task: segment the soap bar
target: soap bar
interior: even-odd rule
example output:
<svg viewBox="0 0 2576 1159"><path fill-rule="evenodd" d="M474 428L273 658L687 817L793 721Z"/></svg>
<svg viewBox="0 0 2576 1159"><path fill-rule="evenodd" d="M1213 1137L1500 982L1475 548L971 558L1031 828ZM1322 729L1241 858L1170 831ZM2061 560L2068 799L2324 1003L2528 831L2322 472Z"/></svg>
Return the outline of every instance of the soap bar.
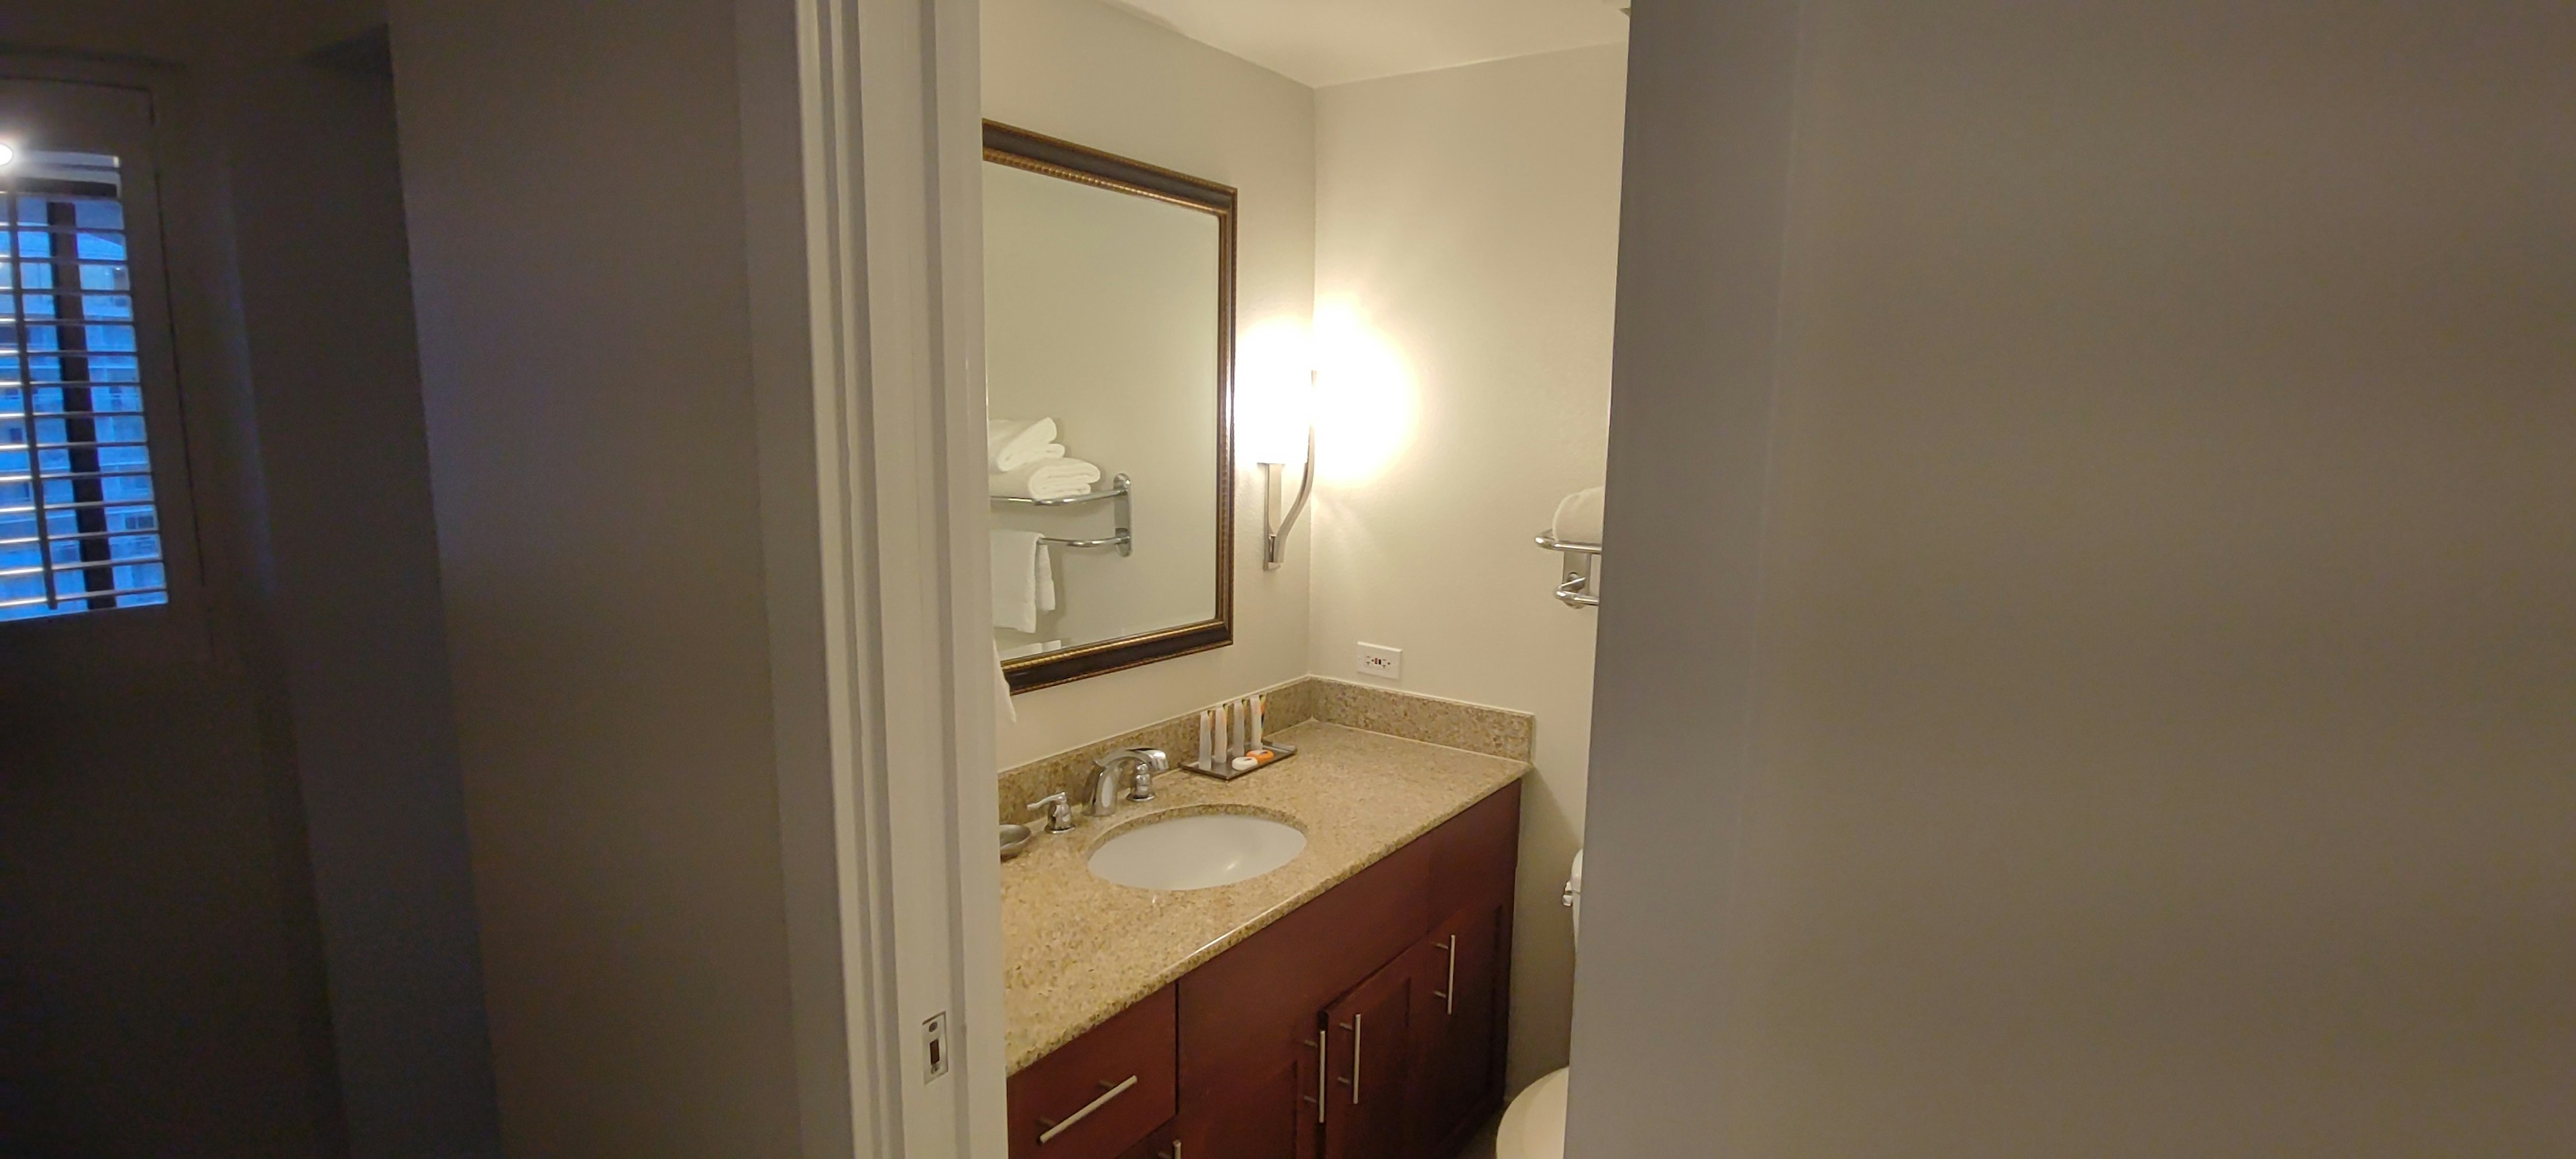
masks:
<svg viewBox="0 0 2576 1159"><path fill-rule="evenodd" d="M1235 772L1249 772L1261 766L1264 762L1254 757L1248 755L1234 759L1229 763Z"/></svg>

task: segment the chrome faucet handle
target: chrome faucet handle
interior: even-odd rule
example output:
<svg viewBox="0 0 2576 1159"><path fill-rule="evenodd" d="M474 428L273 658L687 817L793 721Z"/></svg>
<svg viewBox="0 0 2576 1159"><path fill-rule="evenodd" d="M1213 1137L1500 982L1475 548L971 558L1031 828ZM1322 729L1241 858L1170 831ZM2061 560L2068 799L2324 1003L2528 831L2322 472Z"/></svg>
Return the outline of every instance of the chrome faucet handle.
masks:
<svg viewBox="0 0 2576 1159"><path fill-rule="evenodd" d="M1153 783L1156 776L1169 771L1169 755L1160 749L1141 748L1128 751L1135 759L1131 791L1128 796L1129 801L1139 803L1151 802L1154 798Z"/></svg>
<svg viewBox="0 0 2576 1159"><path fill-rule="evenodd" d="M1032 810L1044 811L1047 817L1047 832L1054 834L1069 833L1074 827L1072 802L1068 793L1060 791L1027 805Z"/></svg>

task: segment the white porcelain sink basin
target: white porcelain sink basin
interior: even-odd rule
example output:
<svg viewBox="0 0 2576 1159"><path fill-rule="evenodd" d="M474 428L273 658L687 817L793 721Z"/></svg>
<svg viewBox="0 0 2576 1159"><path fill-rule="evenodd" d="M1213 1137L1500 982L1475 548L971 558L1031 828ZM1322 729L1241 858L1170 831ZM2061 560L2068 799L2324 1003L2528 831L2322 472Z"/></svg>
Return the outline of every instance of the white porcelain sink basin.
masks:
<svg viewBox="0 0 2576 1159"><path fill-rule="evenodd" d="M1306 836L1293 826L1258 816L1213 812L1154 822L1117 834L1094 851L1088 862L1092 874L1118 884L1159 891L1178 891L1211 888L1246 881L1284 866L1305 848Z"/></svg>

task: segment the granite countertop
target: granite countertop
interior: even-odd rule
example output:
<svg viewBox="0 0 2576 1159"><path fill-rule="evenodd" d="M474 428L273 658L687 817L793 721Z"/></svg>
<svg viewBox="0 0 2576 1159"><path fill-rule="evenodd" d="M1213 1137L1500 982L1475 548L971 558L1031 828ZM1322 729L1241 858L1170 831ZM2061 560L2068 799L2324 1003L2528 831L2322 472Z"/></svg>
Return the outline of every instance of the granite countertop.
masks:
<svg viewBox="0 0 2576 1159"><path fill-rule="evenodd" d="M1001 867L1007 1058L1013 1074L1526 774L1530 764L1312 720L1274 734L1301 754L1230 783L1176 770L1157 779L1155 802L1123 805L1113 818L1083 818L1071 834L1040 834L1027 853ZM1307 835L1308 846L1283 868L1238 884L1201 890L1162 892L1117 885L1089 873L1091 851L1110 835L1150 820L1208 812L1249 812L1294 824Z"/></svg>

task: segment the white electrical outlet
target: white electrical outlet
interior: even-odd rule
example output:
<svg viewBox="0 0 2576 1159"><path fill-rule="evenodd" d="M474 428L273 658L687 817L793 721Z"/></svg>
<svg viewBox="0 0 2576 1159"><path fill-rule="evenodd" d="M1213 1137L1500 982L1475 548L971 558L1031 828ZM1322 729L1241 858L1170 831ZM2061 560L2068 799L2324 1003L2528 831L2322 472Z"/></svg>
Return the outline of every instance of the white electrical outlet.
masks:
<svg viewBox="0 0 2576 1159"><path fill-rule="evenodd" d="M1365 643L1359 643L1357 650L1357 671L1364 675L1393 680L1400 679L1403 653L1401 649Z"/></svg>

